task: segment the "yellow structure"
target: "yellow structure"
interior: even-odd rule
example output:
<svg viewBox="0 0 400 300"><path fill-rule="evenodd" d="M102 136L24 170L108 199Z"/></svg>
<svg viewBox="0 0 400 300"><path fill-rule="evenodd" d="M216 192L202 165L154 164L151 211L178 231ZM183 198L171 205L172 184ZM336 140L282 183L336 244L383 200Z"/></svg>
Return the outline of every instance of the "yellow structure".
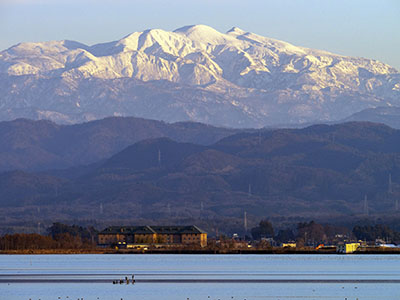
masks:
<svg viewBox="0 0 400 300"><path fill-rule="evenodd" d="M360 243L345 243L337 246L336 252L346 254L355 252L358 248L359 246L360 248Z"/></svg>
<svg viewBox="0 0 400 300"><path fill-rule="evenodd" d="M192 225L193 226L133 226L121 227L114 226L106 228L98 234L98 244L102 246L124 245L128 248L138 244L177 245L191 245L204 247L207 246L207 233L196 226Z"/></svg>
<svg viewBox="0 0 400 300"><path fill-rule="evenodd" d="M297 244L296 246L296 243L282 243L282 247L285 248L285 247L292 248L296 248Z"/></svg>

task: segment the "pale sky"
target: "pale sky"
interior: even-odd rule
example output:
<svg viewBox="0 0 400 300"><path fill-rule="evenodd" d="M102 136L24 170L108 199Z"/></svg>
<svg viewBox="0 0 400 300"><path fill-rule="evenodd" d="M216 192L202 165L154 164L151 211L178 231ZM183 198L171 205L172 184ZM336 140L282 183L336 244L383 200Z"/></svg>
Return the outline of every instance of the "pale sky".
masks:
<svg viewBox="0 0 400 300"><path fill-rule="evenodd" d="M0 0L0 51L17 43L25 41L74 40L90 45L96 43L117 40L130 33L152 28L160 28L166 30L172 30L186 25L201 24L209 25L224 33L233 26L262 35L291 43L295 45L325 50L339 54L377 59L400 69L400 0L255 0L167 0L27 0Z"/></svg>

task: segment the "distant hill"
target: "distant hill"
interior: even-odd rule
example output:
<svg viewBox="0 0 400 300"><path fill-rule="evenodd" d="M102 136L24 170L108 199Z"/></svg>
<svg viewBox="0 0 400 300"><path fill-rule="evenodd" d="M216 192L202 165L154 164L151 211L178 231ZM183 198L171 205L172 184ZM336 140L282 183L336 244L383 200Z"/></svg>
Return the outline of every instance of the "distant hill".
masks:
<svg viewBox="0 0 400 300"><path fill-rule="evenodd" d="M37 214L32 214L32 207L41 207L42 218L117 220L121 222L139 220L165 220L173 218L199 218L204 220L219 218L241 218L245 210L251 218L271 217L288 218L298 217L328 219L361 217L365 215L364 200L367 196L368 212L373 215L396 215L395 203L400 194L400 131L381 124L353 122L336 125L317 125L302 129L283 129L250 133L242 132L225 138L211 145L205 146L173 141L167 138L158 138L141 141L130 146L109 158L82 171L79 176L60 177L43 173L3 173L0 177L0 215L10 220L39 218Z"/></svg>
<svg viewBox="0 0 400 300"><path fill-rule="evenodd" d="M400 129L400 107L388 106L390 107L382 107L370 108L366 109L354 114L343 120L344 122L355 121L366 121L378 123L382 123L394 128Z"/></svg>
<svg viewBox="0 0 400 300"><path fill-rule="evenodd" d="M238 130L219 128L194 122L183 122L171 124L163 122L130 117L113 117L75 125L58 125L49 121L35 121L24 119L6 122L0 122L0 171L13 170L36 170L55 169L73 167L90 164L109 157L130 145L141 140L160 137L167 137L180 142L188 142L206 145L214 143L224 137L238 132Z"/></svg>

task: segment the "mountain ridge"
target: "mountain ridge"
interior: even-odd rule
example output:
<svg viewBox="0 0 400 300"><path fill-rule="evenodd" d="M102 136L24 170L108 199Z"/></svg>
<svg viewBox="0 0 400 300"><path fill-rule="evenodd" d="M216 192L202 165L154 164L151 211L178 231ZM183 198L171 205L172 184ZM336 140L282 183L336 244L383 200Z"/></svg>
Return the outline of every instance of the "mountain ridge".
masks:
<svg viewBox="0 0 400 300"><path fill-rule="evenodd" d="M296 46L239 29L230 30L226 33L221 33L206 25L189 25L171 32L160 29L151 29L140 32L134 32L116 41L89 46L73 41L54 41L39 43L21 43L0 52L0 120L8 120L18 117L24 117L36 119L46 118L62 123L75 123L112 116L134 116L174 122L192 120L219 126L238 127L260 127L286 123L298 124L311 122L340 120L364 109L379 106L399 106L400 84L400 74L395 68L375 60L338 55L325 51Z"/></svg>
<svg viewBox="0 0 400 300"><path fill-rule="evenodd" d="M317 218L325 220L339 218L365 218L364 199L367 194L370 216L398 217L400 212L395 209L396 200L400 195L400 153L398 147L400 139L400 131L384 125L365 122L352 122L338 125L316 125L301 129L282 129L253 132L240 132L207 146L172 141L164 137L145 140L126 147L117 153L85 170L63 170L58 176L56 172L31 172L13 171L0 173L0 220L12 222L39 219L40 214L32 215L32 209L40 208L43 218L71 220L92 218L106 220L130 221L140 219L155 220L181 217L185 218L211 220L217 218L234 218L241 219L245 210L253 220L263 217L292 218ZM101 216L97 215L100 204L104 209Z"/></svg>
<svg viewBox="0 0 400 300"><path fill-rule="evenodd" d="M152 138L167 137L182 142L190 142L205 145L212 144L223 137L240 131L235 129L219 128L203 124L191 122L183 122L171 124L154 120L150 120L130 117L110 117L105 119L72 125L59 125L53 122L46 120L35 121L27 119L20 119L0 122L0 138L2 142L0 146L0 171L8 171L16 169L28 171L33 171L74 167L90 164L109 157L136 142Z"/></svg>

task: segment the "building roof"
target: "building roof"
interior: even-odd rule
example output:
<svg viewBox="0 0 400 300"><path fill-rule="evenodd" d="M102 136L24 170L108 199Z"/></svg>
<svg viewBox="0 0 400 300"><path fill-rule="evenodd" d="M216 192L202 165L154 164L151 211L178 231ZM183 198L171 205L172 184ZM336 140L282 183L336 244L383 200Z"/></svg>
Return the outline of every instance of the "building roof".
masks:
<svg viewBox="0 0 400 300"><path fill-rule="evenodd" d="M154 233L161 234L196 234L207 233L198 227L194 225L190 226L112 226L107 228L100 232L100 234L156 234Z"/></svg>
<svg viewBox="0 0 400 300"><path fill-rule="evenodd" d="M100 232L100 234L152 234L157 233L149 226L112 226L107 228Z"/></svg>
<svg viewBox="0 0 400 300"><path fill-rule="evenodd" d="M189 234L192 233L198 233L196 234L207 233L195 225L191 225L193 226L186 226L182 229L181 233Z"/></svg>

